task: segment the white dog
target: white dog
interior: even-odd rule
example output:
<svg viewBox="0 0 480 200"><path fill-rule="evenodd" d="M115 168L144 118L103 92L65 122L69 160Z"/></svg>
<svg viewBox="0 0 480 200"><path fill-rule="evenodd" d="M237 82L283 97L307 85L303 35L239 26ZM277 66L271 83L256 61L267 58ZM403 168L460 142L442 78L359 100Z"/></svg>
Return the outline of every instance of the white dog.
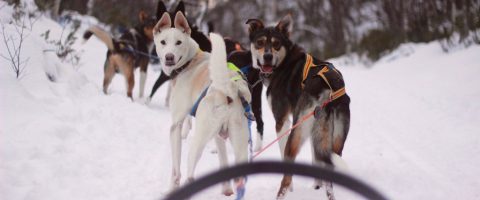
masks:
<svg viewBox="0 0 480 200"><path fill-rule="evenodd" d="M244 114L244 109L241 102L241 97L250 102L251 96L246 82L242 79L233 81L232 77L237 77L238 73L227 69L225 44L222 37L216 34L210 34L210 39L212 43L212 54L200 51L198 45L190 36L191 30L186 19L182 13L178 12L175 17L173 29L171 25L172 21L169 14L165 12L154 29L154 39L157 53L161 60L162 70L172 78L172 89L170 99L170 105L172 120L170 136L173 162L172 179L172 190L180 185L181 140L182 124L186 119L195 103L203 91L208 88L206 95L200 102L196 113L196 127L188 157L188 180L192 182L195 167L208 141L215 137L221 167L227 166L227 159L225 139L229 138L233 147L236 162L246 162L248 155L248 121ZM230 182L225 182L222 189L223 194L228 195L233 194Z"/></svg>

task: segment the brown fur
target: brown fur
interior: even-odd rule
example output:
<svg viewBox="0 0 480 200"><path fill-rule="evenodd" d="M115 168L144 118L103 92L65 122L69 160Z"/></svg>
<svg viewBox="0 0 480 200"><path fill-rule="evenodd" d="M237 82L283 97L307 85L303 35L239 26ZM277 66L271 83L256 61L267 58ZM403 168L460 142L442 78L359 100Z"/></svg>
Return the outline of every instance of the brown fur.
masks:
<svg viewBox="0 0 480 200"><path fill-rule="evenodd" d="M139 15L140 24L130 31L125 33L118 39L113 39L109 33L96 26L90 27L84 34L83 38L86 40L90 38L93 34L108 46L107 61L105 62L103 86L103 92L107 95L108 88L116 72L122 73L125 77L127 85L127 96L132 99L132 93L134 86L134 71L136 67L139 67L141 72L146 74L149 61L148 53L149 47L153 42L153 31L155 19L150 18L144 11L140 11ZM145 79L143 79L141 83L140 98L143 94L143 90ZM134 49L133 53L130 48Z"/></svg>

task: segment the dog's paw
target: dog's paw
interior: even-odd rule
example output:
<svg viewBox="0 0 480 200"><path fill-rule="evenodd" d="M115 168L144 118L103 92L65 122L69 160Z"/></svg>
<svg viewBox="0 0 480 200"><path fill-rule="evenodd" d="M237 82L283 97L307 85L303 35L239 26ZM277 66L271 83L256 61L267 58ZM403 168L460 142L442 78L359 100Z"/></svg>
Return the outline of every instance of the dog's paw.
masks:
<svg viewBox="0 0 480 200"><path fill-rule="evenodd" d="M226 196L230 196L234 194L234 193L230 185L231 184L224 184L223 188L222 189L222 194Z"/></svg>
<svg viewBox="0 0 480 200"><path fill-rule="evenodd" d="M145 105L149 105L151 102L151 97L147 97L145 98L144 99L144 103Z"/></svg>
<svg viewBox="0 0 480 200"><path fill-rule="evenodd" d="M277 200L281 200L285 199L287 191L287 188L285 188L281 189L277 194L276 200L277 198Z"/></svg>
<svg viewBox="0 0 480 200"><path fill-rule="evenodd" d="M254 148L254 151L257 152L261 150L263 146L263 139L262 139L260 134L258 133L257 132L257 137Z"/></svg>
<svg viewBox="0 0 480 200"><path fill-rule="evenodd" d="M315 180L313 186L314 189L317 190L321 188L322 186L322 181L320 180Z"/></svg>

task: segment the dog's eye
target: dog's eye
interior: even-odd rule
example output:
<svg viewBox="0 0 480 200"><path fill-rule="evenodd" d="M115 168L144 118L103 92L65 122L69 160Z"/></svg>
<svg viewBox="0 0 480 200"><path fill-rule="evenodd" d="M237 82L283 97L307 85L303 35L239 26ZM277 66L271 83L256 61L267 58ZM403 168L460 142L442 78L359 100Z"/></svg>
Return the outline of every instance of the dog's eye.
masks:
<svg viewBox="0 0 480 200"><path fill-rule="evenodd" d="M160 44L161 43L163 45L167 44L166 43L165 40L161 40Z"/></svg>
<svg viewBox="0 0 480 200"><path fill-rule="evenodd" d="M176 45L178 45L182 44L182 42L178 40L176 43Z"/></svg>
<svg viewBox="0 0 480 200"><path fill-rule="evenodd" d="M277 50L281 48L281 44L280 41L276 40L275 39L272 43L272 47Z"/></svg>
<svg viewBox="0 0 480 200"><path fill-rule="evenodd" d="M266 40L260 39L256 41L256 45L259 47L263 47L265 45L265 41Z"/></svg>

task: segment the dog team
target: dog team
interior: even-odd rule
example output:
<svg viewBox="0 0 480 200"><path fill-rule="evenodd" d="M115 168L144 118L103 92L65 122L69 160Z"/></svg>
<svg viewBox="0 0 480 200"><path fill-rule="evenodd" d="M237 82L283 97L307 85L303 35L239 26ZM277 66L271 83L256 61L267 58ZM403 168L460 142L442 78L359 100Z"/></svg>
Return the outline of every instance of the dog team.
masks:
<svg viewBox="0 0 480 200"><path fill-rule="evenodd" d="M234 40L212 33L207 37L187 20L183 1L169 13L161 0L158 4L156 16L150 16L143 12L139 13L139 24L117 38L112 37L109 33L96 26L90 27L84 34L84 40L94 35L107 45L108 49L104 69L103 93L107 94L109 85L116 72L122 73L127 81L127 96L131 99L134 85L134 69L140 67L140 84L139 97L143 97L147 69L150 58L149 52L155 48L162 70L152 90L149 99L164 82L170 81L168 99L172 122L170 129L170 137L172 160L171 189L179 187L181 179L180 166L181 162L182 138L186 137L190 129L192 117L195 116L196 124L189 149L187 161L187 181L193 181L195 168L207 143L213 139L217 145L220 167L227 167L226 139L230 140L235 156L235 163L249 162L249 119L244 106L250 104L258 127L254 151L262 149L263 131L263 123L261 109L261 97L263 85L266 89L267 99L275 120L275 129L278 137L303 118L302 117L315 110L315 117L306 120L279 141L280 154L284 161L293 162L304 142L310 137L314 164L335 167L333 159L341 155L348 134L350 122L349 97L346 93L342 74L330 63L315 58L290 39L293 29L293 18L289 15L285 16L274 26L265 26L261 19L247 19L250 50L247 50ZM278 199L284 198L292 183L292 175L284 175L277 194ZM222 183L222 194L229 196L234 193L230 181ZM324 182L328 199L335 199L331 182ZM322 184L322 180L315 180L315 188L319 189ZM239 178L233 182L244 181Z"/></svg>

